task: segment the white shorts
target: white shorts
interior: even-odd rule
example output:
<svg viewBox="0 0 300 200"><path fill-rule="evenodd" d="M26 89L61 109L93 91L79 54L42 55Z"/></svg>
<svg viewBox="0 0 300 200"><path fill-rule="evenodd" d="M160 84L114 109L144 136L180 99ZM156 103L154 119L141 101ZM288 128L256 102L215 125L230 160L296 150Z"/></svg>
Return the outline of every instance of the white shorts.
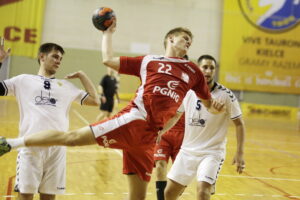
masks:
<svg viewBox="0 0 300 200"><path fill-rule="evenodd" d="M186 186L191 183L194 177L197 177L197 182L203 181L208 183L212 185L216 182L218 174L224 161L223 157L215 155L211 155L207 154L202 156L197 156L186 153L180 150L175 160L175 161L167 175L168 178L182 185Z"/></svg>
<svg viewBox="0 0 300 200"><path fill-rule="evenodd" d="M39 193L48 194L62 194L65 192L66 162L66 147L61 147L53 146L55 147L39 148L41 147L24 148L20 149L18 154L17 163L17 171L15 189L16 192L31 194Z"/></svg>

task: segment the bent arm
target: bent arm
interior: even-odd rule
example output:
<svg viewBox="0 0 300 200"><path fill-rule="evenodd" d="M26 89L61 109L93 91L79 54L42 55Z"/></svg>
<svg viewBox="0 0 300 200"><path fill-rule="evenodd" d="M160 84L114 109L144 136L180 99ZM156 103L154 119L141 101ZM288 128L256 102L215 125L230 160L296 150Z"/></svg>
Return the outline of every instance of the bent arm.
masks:
<svg viewBox="0 0 300 200"><path fill-rule="evenodd" d="M207 100L203 99L201 99L201 101L205 107L206 107L209 112L213 114L217 114L221 113L225 111L225 103L220 99L215 99L211 98Z"/></svg>
<svg viewBox="0 0 300 200"><path fill-rule="evenodd" d="M99 99L99 95L98 95L95 87L91 80L88 77L84 72L81 71L80 70L78 79L79 78L82 84L85 89L89 94L88 96L83 102L84 105L98 106L100 103Z"/></svg>

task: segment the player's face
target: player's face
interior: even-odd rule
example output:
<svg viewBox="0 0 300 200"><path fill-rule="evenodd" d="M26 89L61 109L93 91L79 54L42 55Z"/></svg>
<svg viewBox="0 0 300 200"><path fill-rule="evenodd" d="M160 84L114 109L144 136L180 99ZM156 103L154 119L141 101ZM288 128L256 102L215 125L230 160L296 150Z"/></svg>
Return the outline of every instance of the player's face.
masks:
<svg viewBox="0 0 300 200"><path fill-rule="evenodd" d="M62 53L60 51L56 50L52 50L50 53L42 55L40 60L46 72L50 75L55 74L57 70L60 66L62 58Z"/></svg>
<svg viewBox="0 0 300 200"><path fill-rule="evenodd" d="M180 52L180 54L185 55L186 55L189 48L192 42L192 41L191 37L187 34L183 32L180 33L171 37L171 42L175 48L176 50Z"/></svg>
<svg viewBox="0 0 300 200"><path fill-rule="evenodd" d="M198 65L203 74L205 78L207 83L210 84L214 79L215 74L216 70L216 65L214 61L209 59L204 59L198 64L200 65Z"/></svg>

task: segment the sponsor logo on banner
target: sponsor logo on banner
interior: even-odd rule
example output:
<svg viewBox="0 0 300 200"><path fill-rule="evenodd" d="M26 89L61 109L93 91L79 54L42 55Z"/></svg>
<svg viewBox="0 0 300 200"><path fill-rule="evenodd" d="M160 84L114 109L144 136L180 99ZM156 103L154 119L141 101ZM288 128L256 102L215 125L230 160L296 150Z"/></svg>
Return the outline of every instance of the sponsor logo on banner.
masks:
<svg viewBox="0 0 300 200"><path fill-rule="evenodd" d="M21 0L0 0L0 6L2 6L13 3L20 1L23 1Z"/></svg>
<svg viewBox="0 0 300 200"><path fill-rule="evenodd" d="M224 1L223 24L220 62L222 66L220 68L220 83L231 89L236 90L256 91L282 93L300 94L300 61L299 57L300 51L300 26L296 26L300 21L300 0L239 0L237 1Z"/></svg>
<svg viewBox="0 0 300 200"><path fill-rule="evenodd" d="M248 22L257 28L264 31L271 32L279 32L286 31L294 27L300 23L300 0L239 0L239 4L240 8Z"/></svg>
<svg viewBox="0 0 300 200"><path fill-rule="evenodd" d="M249 118L260 119L258 118L278 120L294 121L298 120L297 119L298 108L285 106L264 105L260 104L256 104L242 103L242 107L244 115Z"/></svg>

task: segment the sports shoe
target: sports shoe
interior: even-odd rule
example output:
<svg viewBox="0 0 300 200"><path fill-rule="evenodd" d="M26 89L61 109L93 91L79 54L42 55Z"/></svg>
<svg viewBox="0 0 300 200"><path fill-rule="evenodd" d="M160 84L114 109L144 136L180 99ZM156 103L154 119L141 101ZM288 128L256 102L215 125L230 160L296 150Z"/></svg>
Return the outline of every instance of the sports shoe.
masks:
<svg viewBox="0 0 300 200"><path fill-rule="evenodd" d="M11 146L9 145L4 137L0 137L0 156L4 155L6 153L10 152L11 148Z"/></svg>

